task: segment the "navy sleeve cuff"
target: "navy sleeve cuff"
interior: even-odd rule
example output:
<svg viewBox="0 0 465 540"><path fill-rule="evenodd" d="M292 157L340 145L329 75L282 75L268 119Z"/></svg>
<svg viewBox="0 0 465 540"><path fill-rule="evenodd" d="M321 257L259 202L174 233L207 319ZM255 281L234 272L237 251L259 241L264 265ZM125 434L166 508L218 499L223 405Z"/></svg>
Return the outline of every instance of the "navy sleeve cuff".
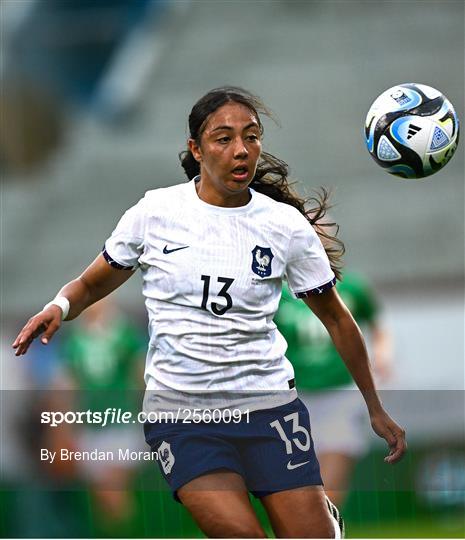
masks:
<svg viewBox="0 0 465 540"><path fill-rule="evenodd" d="M335 276L332 280L325 284L319 287L314 288L307 291L296 293L295 294L297 298L305 298L313 295L317 295L321 294L330 289L336 285L336 278Z"/></svg>
<svg viewBox="0 0 465 540"><path fill-rule="evenodd" d="M104 257L108 264L112 266L114 268L121 270L127 270L131 271L136 269L132 266L124 266L114 260L107 252L105 247L103 247L102 252L103 257Z"/></svg>

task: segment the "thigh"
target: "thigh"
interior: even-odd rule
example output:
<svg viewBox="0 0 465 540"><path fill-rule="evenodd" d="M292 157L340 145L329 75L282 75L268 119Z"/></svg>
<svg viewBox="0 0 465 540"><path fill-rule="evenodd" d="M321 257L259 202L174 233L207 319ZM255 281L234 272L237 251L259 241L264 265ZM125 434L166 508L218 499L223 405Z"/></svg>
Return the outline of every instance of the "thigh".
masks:
<svg viewBox="0 0 465 540"><path fill-rule="evenodd" d="M319 485L278 492L263 497L261 501L266 510L276 536L280 538L334 538L336 534L335 525L328 508L324 491Z"/></svg>
<svg viewBox="0 0 465 540"><path fill-rule="evenodd" d="M179 498L189 511L200 528L208 537L221 538L262 538L266 536L251 505L245 483L240 475L231 471L219 470L198 477L178 489L177 494Z"/></svg>

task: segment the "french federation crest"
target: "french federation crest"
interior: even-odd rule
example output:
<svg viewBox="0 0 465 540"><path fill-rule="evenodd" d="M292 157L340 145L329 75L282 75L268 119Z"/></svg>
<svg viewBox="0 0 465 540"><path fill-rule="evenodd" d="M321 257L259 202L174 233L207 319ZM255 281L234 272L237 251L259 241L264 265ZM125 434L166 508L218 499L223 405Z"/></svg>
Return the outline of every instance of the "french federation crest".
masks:
<svg viewBox="0 0 465 540"><path fill-rule="evenodd" d="M252 251L252 271L262 278L270 276L272 270L271 266L272 260L274 256L270 248L256 246Z"/></svg>
<svg viewBox="0 0 465 540"><path fill-rule="evenodd" d="M159 459L165 474L170 474L172 468L175 462L174 456L171 450L170 444L164 441L163 441L158 449L158 459Z"/></svg>

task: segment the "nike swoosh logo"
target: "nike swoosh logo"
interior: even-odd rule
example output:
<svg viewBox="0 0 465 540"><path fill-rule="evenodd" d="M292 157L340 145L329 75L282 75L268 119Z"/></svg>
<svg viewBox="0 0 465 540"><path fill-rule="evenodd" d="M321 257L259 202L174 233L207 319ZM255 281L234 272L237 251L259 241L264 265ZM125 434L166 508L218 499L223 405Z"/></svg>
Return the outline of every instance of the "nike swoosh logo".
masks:
<svg viewBox="0 0 465 540"><path fill-rule="evenodd" d="M163 253L166 254L172 253L179 250L185 249L191 246L184 246L172 249L168 249L168 247L166 244L163 250Z"/></svg>
<svg viewBox="0 0 465 540"><path fill-rule="evenodd" d="M288 470L292 470L302 466L310 462L309 461L309 460L304 462L296 464L292 464L290 460L287 464L287 468Z"/></svg>

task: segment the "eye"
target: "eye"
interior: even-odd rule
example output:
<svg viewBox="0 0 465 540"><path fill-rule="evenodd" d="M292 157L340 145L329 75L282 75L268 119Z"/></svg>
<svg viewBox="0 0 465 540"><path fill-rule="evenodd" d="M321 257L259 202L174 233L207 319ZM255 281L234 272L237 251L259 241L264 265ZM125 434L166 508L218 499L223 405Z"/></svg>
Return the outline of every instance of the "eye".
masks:
<svg viewBox="0 0 465 540"><path fill-rule="evenodd" d="M224 136L217 139L217 141L221 144L225 144L230 141L230 137L226 136Z"/></svg>
<svg viewBox="0 0 465 540"><path fill-rule="evenodd" d="M259 139L259 137L255 134L250 134L246 137L247 139L247 140L251 141L255 142L253 141L258 141Z"/></svg>

